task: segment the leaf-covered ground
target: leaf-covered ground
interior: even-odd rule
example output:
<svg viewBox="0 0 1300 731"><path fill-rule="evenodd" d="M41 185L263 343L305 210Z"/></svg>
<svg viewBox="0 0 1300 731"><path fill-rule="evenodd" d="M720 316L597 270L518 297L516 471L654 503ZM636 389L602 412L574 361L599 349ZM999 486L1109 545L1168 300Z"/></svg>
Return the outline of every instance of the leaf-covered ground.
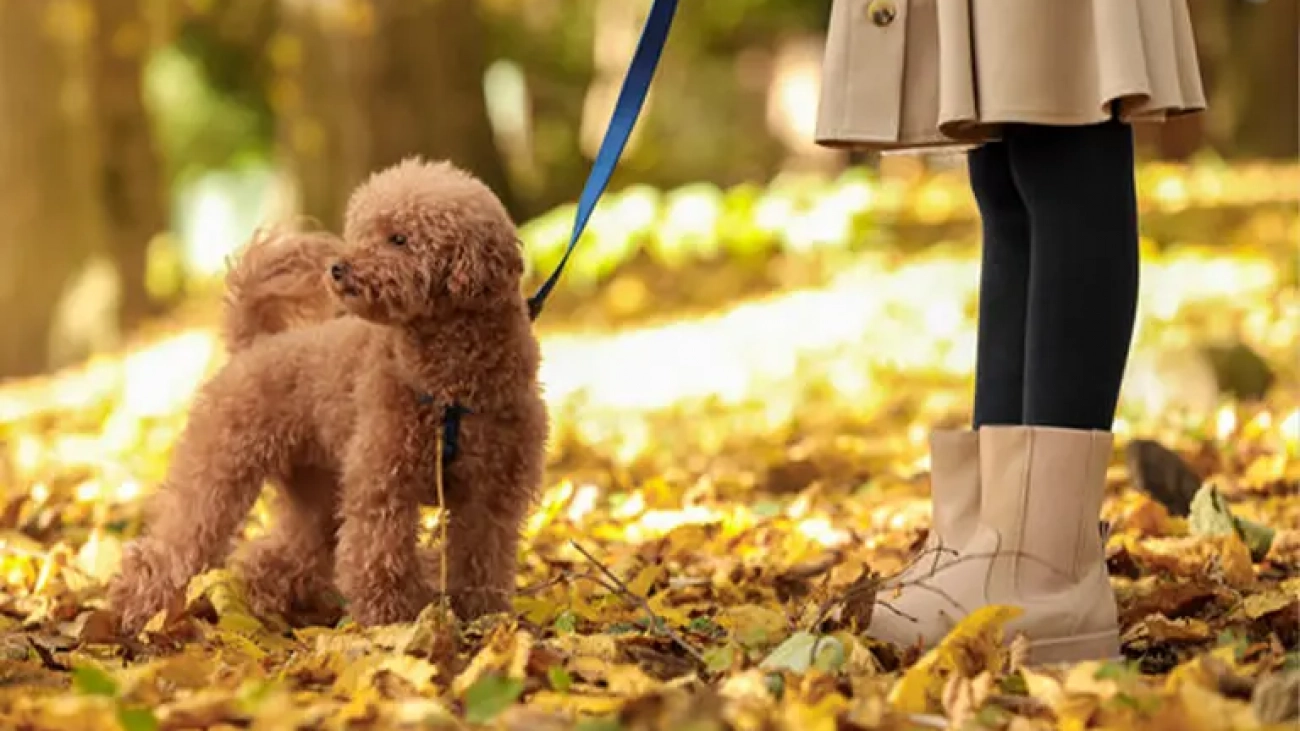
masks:
<svg viewBox="0 0 1300 731"><path fill-rule="evenodd" d="M970 386L976 253L967 248L910 257L865 256L817 284L673 318L673 301L658 299L656 320L605 331L568 329L561 315L546 324L544 377L555 420L547 493L528 526L515 614L459 628L435 605L413 625L362 630L350 624L289 628L303 618L253 618L242 604L238 580L219 570L194 580L184 612L159 617L139 638L115 638L101 596L126 540L138 530L141 500L162 475L191 392L222 359L209 329L179 329L121 356L0 390L0 729L397 728L627 729L1086 728L1229 729L1294 727L1300 636L1300 386L1292 356L1300 329L1300 297L1281 260L1232 247L1151 256L1145 273L1141 324L1105 511L1113 529L1108 547L1129 662L1030 669L997 640L1004 609L977 613L931 655L878 644L854 630L873 608L859 588L864 576L896 572L925 537L927 429L962 422ZM1198 414L1194 344L1226 337L1244 342L1271 361L1279 378L1264 402L1217 401ZM1157 439L1180 452L1205 481L1192 517L1176 518L1134 488L1121 448L1136 437ZM1294 213L1248 218L1237 229L1293 242L1300 226ZM599 307L656 293L655 283L615 278ZM259 504L247 531L260 532L267 516ZM437 513L428 512L429 541L437 534Z"/></svg>

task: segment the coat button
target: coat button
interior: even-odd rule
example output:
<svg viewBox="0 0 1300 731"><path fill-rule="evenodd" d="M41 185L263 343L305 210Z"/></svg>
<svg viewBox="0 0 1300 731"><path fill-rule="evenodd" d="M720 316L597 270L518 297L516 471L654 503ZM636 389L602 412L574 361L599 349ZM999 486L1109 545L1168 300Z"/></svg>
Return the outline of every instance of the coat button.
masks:
<svg viewBox="0 0 1300 731"><path fill-rule="evenodd" d="M874 25L882 28L890 25L895 19L897 15L897 8L895 4L892 0L872 0L867 7L867 14Z"/></svg>

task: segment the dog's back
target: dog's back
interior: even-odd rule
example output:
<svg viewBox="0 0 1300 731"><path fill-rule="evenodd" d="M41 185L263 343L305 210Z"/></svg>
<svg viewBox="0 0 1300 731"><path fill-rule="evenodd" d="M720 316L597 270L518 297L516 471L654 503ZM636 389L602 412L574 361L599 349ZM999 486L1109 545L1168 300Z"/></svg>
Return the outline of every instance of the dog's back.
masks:
<svg viewBox="0 0 1300 731"><path fill-rule="evenodd" d="M339 317L344 313L322 281L330 263L341 252L342 242L331 234L315 232L305 233L259 230L250 243L233 261L225 282L223 337L229 352L234 353L245 349L261 338L291 329Z"/></svg>

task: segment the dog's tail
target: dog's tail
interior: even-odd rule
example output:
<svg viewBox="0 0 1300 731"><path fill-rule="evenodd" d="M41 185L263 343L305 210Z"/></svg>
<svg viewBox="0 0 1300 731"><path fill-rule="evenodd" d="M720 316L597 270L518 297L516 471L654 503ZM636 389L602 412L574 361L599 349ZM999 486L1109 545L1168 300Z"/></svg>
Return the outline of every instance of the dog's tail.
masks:
<svg viewBox="0 0 1300 731"><path fill-rule="evenodd" d="M303 233L262 229L255 233L252 240L232 262L225 280L224 323L223 334L228 351L233 353L247 348L260 338L290 329L339 317L343 311L326 287L324 277L330 263L342 250L342 243L336 236L320 232Z"/></svg>

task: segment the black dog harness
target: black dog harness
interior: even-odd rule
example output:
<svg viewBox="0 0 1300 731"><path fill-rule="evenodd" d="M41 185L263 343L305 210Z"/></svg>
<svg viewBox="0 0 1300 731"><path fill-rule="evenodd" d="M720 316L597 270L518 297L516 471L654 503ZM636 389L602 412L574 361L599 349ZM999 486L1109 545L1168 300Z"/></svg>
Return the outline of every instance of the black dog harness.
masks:
<svg viewBox="0 0 1300 731"><path fill-rule="evenodd" d="M453 403L444 408L441 420L441 432L443 460L444 466L454 460L458 453L460 429L460 421L463 416L474 412L458 403ZM432 405L435 400L431 394L422 393L417 395L417 402L422 406Z"/></svg>

